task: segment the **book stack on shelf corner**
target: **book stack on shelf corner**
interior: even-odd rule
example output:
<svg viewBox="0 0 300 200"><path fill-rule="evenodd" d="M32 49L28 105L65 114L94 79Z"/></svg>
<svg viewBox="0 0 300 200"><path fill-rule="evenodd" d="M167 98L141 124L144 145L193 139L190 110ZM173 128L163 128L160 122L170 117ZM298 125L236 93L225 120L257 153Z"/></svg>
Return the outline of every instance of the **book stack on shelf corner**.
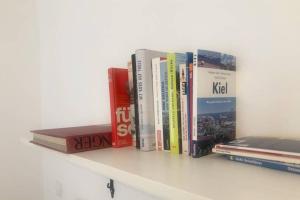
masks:
<svg viewBox="0 0 300 200"><path fill-rule="evenodd" d="M264 137L251 136L241 138L222 144L218 144L213 148L213 152L223 155L230 160L252 165L268 168L300 174L300 141L296 140L271 137Z"/></svg>
<svg viewBox="0 0 300 200"><path fill-rule="evenodd" d="M133 144L138 149L145 151L169 151L175 154L182 154L189 155L193 157L200 157L209 154L214 145L221 142L227 142L235 139L236 131L236 107L235 80L236 60L234 56L217 52L205 50L198 50L193 53L189 52L183 53L170 53L143 49L139 49L131 56L131 60L128 64L128 73L129 89L122 89L129 91L128 98L129 110L124 116L130 115L131 127L126 126L127 130L131 132ZM112 127L118 127L122 125L114 119L121 118L116 110L112 100L116 93L116 89L110 86L112 123ZM119 128L113 128L113 135L120 135ZM125 69L118 68L110 68L109 70L121 71ZM126 77L125 73L121 75Z"/></svg>

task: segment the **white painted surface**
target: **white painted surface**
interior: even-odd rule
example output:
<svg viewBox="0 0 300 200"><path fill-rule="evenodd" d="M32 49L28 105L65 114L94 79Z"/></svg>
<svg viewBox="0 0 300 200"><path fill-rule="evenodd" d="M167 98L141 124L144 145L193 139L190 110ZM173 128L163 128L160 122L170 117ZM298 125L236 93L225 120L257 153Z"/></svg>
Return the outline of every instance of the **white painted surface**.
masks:
<svg viewBox="0 0 300 200"><path fill-rule="evenodd" d="M93 175L88 175L93 173L112 178L117 181L162 199L178 199L229 200L235 200L270 199L274 200L291 199L300 199L300 194L298 188L300 181L299 176L294 174L233 162L225 159L217 155L212 155L199 159L194 159L183 155L179 156L170 154L166 152L141 152L133 148L113 149L113 148L80 153L71 155L67 155L31 144L32 147L43 152L46 157L53 157L57 164L64 160L68 169L76 169L70 165L73 164L78 167L78 170L64 172L60 171L62 179L69 180L79 183L76 188L72 188L75 193L79 190L83 189L80 184L82 180L86 184L90 180L94 180L98 179L99 182L91 182L91 191L98 184L100 189L103 185L99 184L102 180ZM78 174L86 176L77 180ZM70 187L71 183L67 183L66 187ZM116 188L116 194L118 194L118 188ZM124 197L119 199L128 199Z"/></svg>
<svg viewBox="0 0 300 200"><path fill-rule="evenodd" d="M226 52L237 56L238 66L237 79L238 135L264 135L294 137L299 137L299 104L300 96L298 83L300 46L300 28L299 1L261 0L248 1L230 0L225 1L181 0L150 1L146 0L109 1L77 0L37 0L38 22L40 45L42 123L44 128L109 122L109 102L107 72L107 66L125 66L132 52L138 48L146 48L169 51L183 51L201 48ZM9 113L1 118L1 129L7 136L8 141L13 141L16 135L20 136L26 130L40 126L38 120L39 102L37 89L39 85L36 79L39 70L33 57L36 50L31 46L36 38L35 26L27 23L32 20L34 11L31 0L21 1L1 1L1 21L1 67L1 92L5 98L1 98L1 113ZM48 167L44 166L44 171L46 188L54 188L50 185L51 180L47 175L58 178L62 176L56 171L50 172ZM65 164L56 162L55 158L50 157L47 164L56 165L60 171L73 171ZM6 166L17 166L14 160L15 153L7 154L5 150L0 154L10 163ZM237 185L241 184L252 190L260 190L254 185L249 185L248 181L238 179ZM12 194L14 183L20 189L22 185L8 180L9 188L5 194ZM232 172L241 175L250 168L244 167L233 167L237 172ZM26 176L19 167L15 167L16 176ZM22 156L35 170L36 162ZM285 183L287 187L294 187L293 178ZM77 178L86 180L83 173L78 173ZM12 133L11 128L17 121L19 125ZM70 187L77 187L72 181L67 180ZM12 176L3 174L3 180L7 180ZM289 175L274 175L281 180L282 176ZM16 198L22 192L13 194ZM90 181L97 178L88 176ZM279 181L273 181L271 187ZM6 141L4 148L9 148ZM7 63L15 63L8 67ZM23 187L31 187L32 183ZM97 194L93 189L91 194ZM196 172L200 171L197 166ZM59 184L54 186L60 188Z"/></svg>
<svg viewBox="0 0 300 200"><path fill-rule="evenodd" d="M0 3L0 133L1 137L0 142L0 200L19 200L23 199L30 200L40 200L42 196L41 179L41 167L38 153L21 145L19 141L20 137L30 136L28 132L30 129L39 128L41 123L40 86L40 82L39 78L40 72L38 62L38 37L35 8L35 0L1 0Z"/></svg>
<svg viewBox="0 0 300 200"><path fill-rule="evenodd" d="M300 53L300 16L298 12L300 8L300 1L263 0L245 1L234 0L220 1L188 0L168 0L156 2L147 0L107 0L99 1L85 0L40 0L38 4L41 46L43 121L44 127L51 127L75 125L90 123L109 122L109 102L107 72L107 66L125 66L132 52L138 48L148 48L157 50L182 51L200 48L220 51L236 55L238 68L237 79L238 135L266 135L300 137L299 130L300 95L298 83L300 71L298 57Z"/></svg>

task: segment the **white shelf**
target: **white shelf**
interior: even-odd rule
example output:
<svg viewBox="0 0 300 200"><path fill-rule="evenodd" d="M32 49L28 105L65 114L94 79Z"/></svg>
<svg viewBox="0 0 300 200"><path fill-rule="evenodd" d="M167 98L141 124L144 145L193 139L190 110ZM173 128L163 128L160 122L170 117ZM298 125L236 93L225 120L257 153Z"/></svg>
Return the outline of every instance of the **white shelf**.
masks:
<svg viewBox="0 0 300 200"><path fill-rule="evenodd" d="M270 199L274 200L291 199L300 199L299 184L300 186L300 175L292 174L229 161L217 155L211 155L199 159L195 159L182 155L174 155L167 152L141 152L132 147L116 149L112 148L92 151L74 154L65 154L31 144L27 140L23 140L22 142L38 150L56 155L74 164L92 171L102 176L108 177L137 189L161 198L172 199L186 199L191 200L195 199L212 200L245 200Z"/></svg>

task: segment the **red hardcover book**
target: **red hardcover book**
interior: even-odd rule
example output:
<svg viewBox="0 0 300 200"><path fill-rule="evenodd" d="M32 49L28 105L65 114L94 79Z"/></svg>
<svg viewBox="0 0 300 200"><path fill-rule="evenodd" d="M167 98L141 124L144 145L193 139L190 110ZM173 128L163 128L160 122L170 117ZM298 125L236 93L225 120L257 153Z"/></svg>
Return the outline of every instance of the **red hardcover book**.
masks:
<svg viewBox="0 0 300 200"><path fill-rule="evenodd" d="M112 147L118 147L131 146L132 144L131 126L130 117L130 97L129 93L128 74L128 69L114 68L109 68L108 71L109 82L110 100L111 115L112 129Z"/></svg>
<svg viewBox="0 0 300 200"><path fill-rule="evenodd" d="M112 142L111 137L112 134L111 129L111 125L92 125L90 126L71 127L65 128L48 129L40 130L35 130L31 131L33 134L33 139L31 142L36 144L60 151L66 153L73 153L91 150L111 147Z"/></svg>

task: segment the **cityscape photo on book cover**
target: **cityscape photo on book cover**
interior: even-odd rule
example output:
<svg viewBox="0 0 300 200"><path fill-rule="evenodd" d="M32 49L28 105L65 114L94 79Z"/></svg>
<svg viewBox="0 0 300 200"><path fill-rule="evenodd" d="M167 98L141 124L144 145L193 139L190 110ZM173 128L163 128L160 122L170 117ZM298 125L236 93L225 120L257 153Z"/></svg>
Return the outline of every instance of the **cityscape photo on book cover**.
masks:
<svg viewBox="0 0 300 200"><path fill-rule="evenodd" d="M195 93L193 98L195 103L194 114L195 125L193 133L193 157L199 157L208 154L211 150L214 144L231 140L235 138L236 122L236 106L235 83L235 72L236 68L235 61L235 57L227 54L204 50L198 50L194 55L194 68L197 74L194 89Z"/></svg>

